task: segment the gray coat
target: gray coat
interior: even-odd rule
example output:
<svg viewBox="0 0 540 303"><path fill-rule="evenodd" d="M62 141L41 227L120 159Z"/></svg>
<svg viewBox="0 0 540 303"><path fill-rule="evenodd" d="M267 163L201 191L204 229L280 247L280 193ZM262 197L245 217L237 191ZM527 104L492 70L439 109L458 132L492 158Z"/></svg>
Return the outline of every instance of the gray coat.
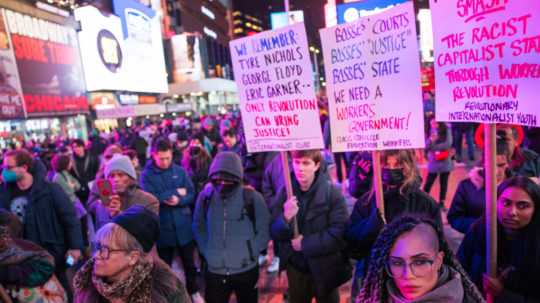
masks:
<svg viewBox="0 0 540 303"><path fill-rule="evenodd" d="M429 138L427 138L426 143L426 150L428 154L428 173L440 173L451 172L453 169L453 162L450 154L445 160L436 160L436 152L445 151L450 151L452 144L452 134L450 127L448 127L446 137L446 141L440 143L434 142Z"/></svg>
<svg viewBox="0 0 540 303"><path fill-rule="evenodd" d="M200 251L207 261L209 271L216 274L235 274L245 272L257 266L259 253L266 248L270 238L269 234L270 214L261 194L253 190L253 203L255 212L256 234L249 216L244 214L243 188L240 186L232 192L230 196L223 199L209 183L199 195L197 200L193 222L193 231ZM208 196L206 213L202 203Z"/></svg>

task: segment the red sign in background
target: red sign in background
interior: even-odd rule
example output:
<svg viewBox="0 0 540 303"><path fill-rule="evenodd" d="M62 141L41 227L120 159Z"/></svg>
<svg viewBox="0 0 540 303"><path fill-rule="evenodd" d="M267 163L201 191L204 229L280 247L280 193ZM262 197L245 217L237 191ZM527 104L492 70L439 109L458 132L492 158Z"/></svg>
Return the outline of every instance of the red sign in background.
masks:
<svg viewBox="0 0 540 303"><path fill-rule="evenodd" d="M86 96L81 62L75 30L65 26L31 17L5 9L5 14L7 27L10 34L13 50L16 60L24 100L28 117L36 117L65 115L88 112L88 102ZM39 24L39 29L28 25ZM20 20L32 20L24 23Z"/></svg>

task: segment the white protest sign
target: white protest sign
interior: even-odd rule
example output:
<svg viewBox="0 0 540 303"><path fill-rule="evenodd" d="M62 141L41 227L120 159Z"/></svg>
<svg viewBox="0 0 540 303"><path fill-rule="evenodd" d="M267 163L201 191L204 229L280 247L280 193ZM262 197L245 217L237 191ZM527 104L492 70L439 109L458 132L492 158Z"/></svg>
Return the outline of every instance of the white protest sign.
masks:
<svg viewBox="0 0 540 303"><path fill-rule="evenodd" d="M504 123L537 126L540 115L539 97L540 87L540 1L520 0L431 1L430 5L432 13L435 50L436 114L437 121L469 121L489 123Z"/></svg>
<svg viewBox="0 0 540 303"><path fill-rule="evenodd" d="M320 30L326 74L327 94L329 101L329 112L332 140L332 151L337 152L363 150L376 150L421 148L425 147L422 99L421 94L420 65L413 2L407 2L378 14L361 18L354 22Z"/></svg>
<svg viewBox="0 0 540 303"><path fill-rule="evenodd" d="M320 149L324 147L322 137L317 99L314 93L312 67L310 60L305 30L303 23L298 23L290 26L231 41L230 46L235 77L238 88L242 118L248 151L252 152Z"/></svg>

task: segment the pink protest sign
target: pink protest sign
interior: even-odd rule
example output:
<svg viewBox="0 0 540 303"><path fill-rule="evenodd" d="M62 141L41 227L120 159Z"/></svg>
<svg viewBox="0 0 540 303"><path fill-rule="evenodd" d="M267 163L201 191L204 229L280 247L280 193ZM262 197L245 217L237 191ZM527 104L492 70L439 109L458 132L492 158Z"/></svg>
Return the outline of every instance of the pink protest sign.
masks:
<svg viewBox="0 0 540 303"><path fill-rule="evenodd" d="M319 116L319 111L313 85L313 76L305 30L303 23L298 23L290 26L231 41L230 46L234 72L240 100L240 106L248 151L252 152L318 149L323 148L323 142Z"/></svg>
<svg viewBox="0 0 540 303"><path fill-rule="evenodd" d="M520 0L471 0L467 1L457 0L429 0L432 13L435 50L436 116L438 121L468 121L488 123L504 123L537 126L540 115L540 108L538 104L538 96L540 85L540 1Z"/></svg>
<svg viewBox="0 0 540 303"><path fill-rule="evenodd" d="M332 140L332 151L337 152L361 150L375 150L421 148L425 147L420 72L420 62L415 24L415 15L412 1L377 14L361 18L354 22L320 30L325 66L330 121Z"/></svg>

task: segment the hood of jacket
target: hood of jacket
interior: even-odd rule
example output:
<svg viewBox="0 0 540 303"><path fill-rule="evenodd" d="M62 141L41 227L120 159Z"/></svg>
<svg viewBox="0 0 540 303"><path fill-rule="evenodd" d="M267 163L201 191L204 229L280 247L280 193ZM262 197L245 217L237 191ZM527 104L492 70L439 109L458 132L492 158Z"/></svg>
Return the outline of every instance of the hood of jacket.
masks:
<svg viewBox="0 0 540 303"><path fill-rule="evenodd" d="M478 167L473 167L469 173L468 172L468 177L469 177L471 181L477 189L479 189L483 188L485 184L484 177L480 174L483 169L484 168Z"/></svg>
<svg viewBox="0 0 540 303"><path fill-rule="evenodd" d="M209 169L209 178L218 173L226 173L236 177L243 181L243 167L242 162L240 158L236 153L232 152L221 152L216 155Z"/></svg>

